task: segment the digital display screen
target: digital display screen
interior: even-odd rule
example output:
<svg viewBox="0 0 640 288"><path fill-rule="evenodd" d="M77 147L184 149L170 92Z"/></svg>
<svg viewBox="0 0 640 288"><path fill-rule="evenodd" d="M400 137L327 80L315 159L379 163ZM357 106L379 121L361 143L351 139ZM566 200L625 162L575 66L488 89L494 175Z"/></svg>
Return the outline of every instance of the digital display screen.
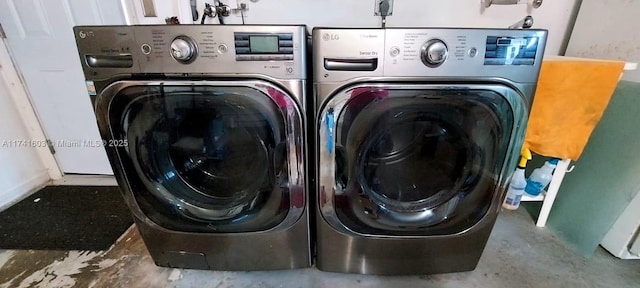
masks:
<svg viewBox="0 0 640 288"><path fill-rule="evenodd" d="M484 65L534 65L536 62L536 58L538 47L538 37L534 36L515 37L505 36L488 36L486 42L485 56Z"/></svg>
<svg viewBox="0 0 640 288"><path fill-rule="evenodd" d="M278 36L249 36L250 49L252 53L258 52L256 53L277 53L279 50L279 40Z"/></svg>

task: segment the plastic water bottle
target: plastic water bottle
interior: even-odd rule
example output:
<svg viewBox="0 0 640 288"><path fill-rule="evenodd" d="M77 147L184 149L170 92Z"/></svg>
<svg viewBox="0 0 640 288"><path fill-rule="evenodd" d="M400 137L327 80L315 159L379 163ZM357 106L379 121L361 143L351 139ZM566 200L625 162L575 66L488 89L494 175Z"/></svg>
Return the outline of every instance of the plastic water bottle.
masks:
<svg viewBox="0 0 640 288"><path fill-rule="evenodd" d="M503 207L509 210L516 210L519 206L526 187L527 183L525 176L525 169L527 161L532 158L531 153L528 149L524 148L522 151L522 156L520 160L519 164L514 173L511 179L505 200L503 204Z"/></svg>
<svg viewBox="0 0 640 288"><path fill-rule="evenodd" d="M539 195L544 188L549 184L552 178L554 170L557 164L559 159L553 158L548 161L541 167L534 170L527 181L525 192L530 195L535 196Z"/></svg>
<svg viewBox="0 0 640 288"><path fill-rule="evenodd" d="M516 210L519 206L527 184L525 177L525 171L524 167L518 166L513 175L507 193L507 195L503 204L503 207L510 210Z"/></svg>

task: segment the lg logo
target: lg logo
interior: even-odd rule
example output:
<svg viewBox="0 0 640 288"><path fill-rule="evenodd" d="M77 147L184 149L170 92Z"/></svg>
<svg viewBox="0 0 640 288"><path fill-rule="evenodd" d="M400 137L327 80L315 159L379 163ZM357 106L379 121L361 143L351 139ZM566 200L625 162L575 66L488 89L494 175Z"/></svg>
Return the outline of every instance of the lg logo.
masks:
<svg viewBox="0 0 640 288"><path fill-rule="evenodd" d="M322 38L324 41L335 40L339 40L339 35L335 34L324 33L322 36Z"/></svg>
<svg viewBox="0 0 640 288"><path fill-rule="evenodd" d="M81 30L81 31L78 32L78 36L82 39L85 39L87 36L92 37L94 36L94 32L92 31L90 31L86 32Z"/></svg>

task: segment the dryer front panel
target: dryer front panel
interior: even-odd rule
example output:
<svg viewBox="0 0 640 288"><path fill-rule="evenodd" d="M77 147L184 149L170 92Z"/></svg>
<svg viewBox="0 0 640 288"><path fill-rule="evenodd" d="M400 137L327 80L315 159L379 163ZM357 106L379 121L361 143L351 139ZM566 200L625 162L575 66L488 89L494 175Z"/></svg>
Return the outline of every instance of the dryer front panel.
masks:
<svg viewBox="0 0 640 288"><path fill-rule="evenodd" d="M106 89L96 100L97 115L109 115L99 120L101 127L106 129L114 143L124 143L116 148L118 161L125 173L137 210L146 218L164 228L177 231L218 233L251 232L289 227L301 216L305 206L302 118L293 98L277 87L266 82L214 82L202 81L190 82L169 81L165 82L117 82Z"/></svg>
<svg viewBox="0 0 640 288"><path fill-rule="evenodd" d="M423 236L461 233L479 223L499 198L505 181L504 173L513 163L509 161L514 151L520 151L527 115L523 98L515 91L501 85L449 86L425 85L362 85L346 88L334 95L323 108L319 121L319 160L320 210L326 221L340 230L373 235Z"/></svg>

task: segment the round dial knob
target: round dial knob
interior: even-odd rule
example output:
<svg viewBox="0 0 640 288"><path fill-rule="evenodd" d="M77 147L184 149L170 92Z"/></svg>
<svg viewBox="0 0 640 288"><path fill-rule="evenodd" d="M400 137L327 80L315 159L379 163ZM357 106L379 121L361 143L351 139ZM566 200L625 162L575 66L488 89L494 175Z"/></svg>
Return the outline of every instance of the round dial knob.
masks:
<svg viewBox="0 0 640 288"><path fill-rule="evenodd" d="M446 45L442 40L437 39L433 39L428 41L422 46L421 51L421 59L424 64L430 67L436 67L440 65L446 61L448 54L448 49Z"/></svg>
<svg viewBox="0 0 640 288"><path fill-rule="evenodd" d="M196 58L197 54L197 48L194 41L190 38L185 36L177 36L172 42L170 46L170 53L173 58L177 61L181 63L190 63Z"/></svg>

